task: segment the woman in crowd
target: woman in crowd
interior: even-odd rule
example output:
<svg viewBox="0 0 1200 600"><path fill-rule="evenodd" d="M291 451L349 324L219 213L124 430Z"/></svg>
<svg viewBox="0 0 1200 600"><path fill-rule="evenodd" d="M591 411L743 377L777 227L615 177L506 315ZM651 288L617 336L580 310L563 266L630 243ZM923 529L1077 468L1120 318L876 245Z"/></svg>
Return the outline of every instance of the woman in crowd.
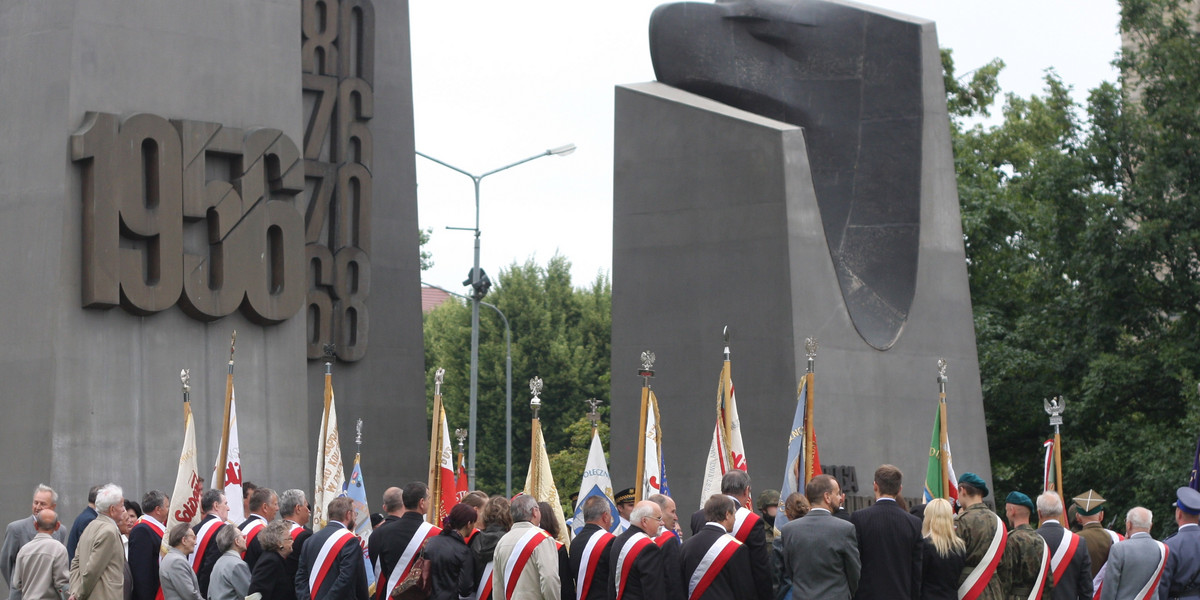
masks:
<svg viewBox="0 0 1200 600"><path fill-rule="evenodd" d="M493 596L488 593L487 581L490 581L491 567L495 548L497 543L512 526L512 520L509 501L503 496L492 496L483 508L483 530L472 537L469 547L474 552L479 579L477 583L480 591L478 600L489 600Z"/></svg>
<svg viewBox="0 0 1200 600"><path fill-rule="evenodd" d="M476 510L468 505L460 503L453 508L443 522L441 533L425 542L423 554L430 562L430 581L431 587L430 600L454 600L470 597L475 590L478 582L474 556L464 540L473 530L477 515Z"/></svg>
<svg viewBox="0 0 1200 600"><path fill-rule="evenodd" d="M925 507L922 531L925 538L923 551L921 600L958 600L957 590L959 577L965 564L965 544L954 532L953 509L949 501L938 498L930 501Z"/></svg>
<svg viewBox="0 0 1200 600"><path fill-rule="evenodd" d="M569 576L571 572L568 548L565 544L560 544L558 548L560 580L561 586L561 598L575 598L574 580ZM549 503L545 502L538 502L541 515L541 522L540 527L557 540L564 526L556 517Z"/></svg>
<svg viewBox="0 0 1200 600"><path fill-rule="evenodd" d="M783 575L782 536L776 535L772 544L771 561L775 598L779 600L788 600L792 599L790 582ZM783 511L789 522L799 519L808 513L811 507L804 493L793 492L783 501Z"/></svg>
<svg viewBox="0 0 1200 600"><path fill-rule="evenodd" d="M243 561L242 556L246 549L246 538L236 527L226 526L221 528L215 536L215 542L222 553L215 564L211 573L207 600L244 600L248 593L251 575L247 564Z"/></svg>
<svg viewBox="0 0 1200 600"><path fill-rule="evenodd" d="M270 523L257 536L263 551L256 563L250 579L249 593L262 593L261 600L295 600L295 584L287 574L286 559L291 553L293 548L293 540L290 534L290 524L282 519Z"/></svg>
<svg viewBox="0 0 1200 600"><path fill-rule="evenodd" d="M193 551L196 541L196 536L188 523L180 523L173 527L168 534L169 549L159 565L159 577L164 600L204 600L199 590L198 580L187 557Z"/></svg>

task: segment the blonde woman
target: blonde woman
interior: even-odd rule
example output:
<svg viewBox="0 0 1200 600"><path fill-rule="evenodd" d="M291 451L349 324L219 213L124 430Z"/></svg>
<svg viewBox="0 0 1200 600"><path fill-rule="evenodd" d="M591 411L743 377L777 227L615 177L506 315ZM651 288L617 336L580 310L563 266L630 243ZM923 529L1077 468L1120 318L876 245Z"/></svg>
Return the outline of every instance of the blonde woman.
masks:
<svg viewBox="0 0 1200 600"><path fill-rule="evenodd" d="M957 586L965 561L965 544L956 534L954 528L953 509L949 501L942 499L933 499L925 508L922 529L924 544L921 596L922 600L957 600Z"/></svg>

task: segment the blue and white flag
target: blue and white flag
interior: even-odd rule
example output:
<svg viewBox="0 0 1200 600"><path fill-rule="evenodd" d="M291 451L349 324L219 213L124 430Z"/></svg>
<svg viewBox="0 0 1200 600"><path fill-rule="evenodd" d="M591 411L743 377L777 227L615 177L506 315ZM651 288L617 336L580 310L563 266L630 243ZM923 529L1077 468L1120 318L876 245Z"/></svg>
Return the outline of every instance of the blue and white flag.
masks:
<svg viewBox="0 0 1200 600"><path fill-rule="evenodd" d="M788 439L788 450L783 480L780 490L781 502L793 493L797 492L804 493L805 489L804 462L804 422L807 410L807 376L802 381L798 393L796 410L794 416ZM775 528L780 529L788 522L785 510L780 509L777 513L774 524Z"/></svg>
<svg viewBox="0 0 1200 600"><path fill-rule="evenodd" d="M614 522L610 532L619 525L620 516L613 499L613 493L611 479L598 433L594 428L590 449L579 492L578 503L575 508L572 526L572 530L576 535L586 524L583 517L583 504L590 496L601 496L607 503Z"/></svg>
<svg viewBox="0 0 1200 600"><path fill-rule="evenodd" d="M376 581L375 571L369 558L367 543L373 528L371 523L370 514L360 463L360 456L356 454L353 470L350 479L346 484L344 492L353 502L353 506L356 514L355 534L360 537L365 571L367 577L370 594L374 596Z"/></svg>

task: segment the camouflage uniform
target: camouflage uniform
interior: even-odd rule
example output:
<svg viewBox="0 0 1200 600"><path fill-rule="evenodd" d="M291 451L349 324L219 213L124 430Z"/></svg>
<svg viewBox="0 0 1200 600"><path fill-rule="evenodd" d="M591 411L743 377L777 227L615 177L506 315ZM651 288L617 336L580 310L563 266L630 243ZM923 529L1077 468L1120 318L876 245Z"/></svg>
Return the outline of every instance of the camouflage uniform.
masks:
<svg viewBox="0 0 1200 600"><path fill-rule="evenodd" d="M996 515L982 503L976 503L966 508L956 516L956 533L966 544L966 561L958 582L960 586L985 556L995 534L998 523ZM1001 577L1002 563L979 597L982 600L1001 600L1005 598Z"/></svg>
<svg viewBox="0 0 1200 600"><path fill-rule="evenodd" d="M1011 600L1019 599L1024 600L1028 598L1040 574L1045 546L1043 538L1028 524L1022 524L1009 532L998 575L1002 580L1005 596ZM1046 576L1043 597L1050 597L1053 586L1053 576Z"/></svg>

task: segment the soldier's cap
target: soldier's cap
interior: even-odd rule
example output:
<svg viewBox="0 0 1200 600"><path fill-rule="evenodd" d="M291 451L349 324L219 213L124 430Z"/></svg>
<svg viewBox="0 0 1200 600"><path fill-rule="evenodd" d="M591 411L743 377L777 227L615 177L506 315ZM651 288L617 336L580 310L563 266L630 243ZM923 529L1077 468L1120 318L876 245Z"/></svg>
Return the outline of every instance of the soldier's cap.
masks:
<svg viewBox="0 0 1200 600"><path fill-rule="evenodd" d="M1006 503L1021 506L1028 508L1031 514L1036 514L1037 511L1034 503L1028 495L1018 491L1011 491L1006 498Z"/></svg>
<svg viewBox="0 0 1200 600"><path fill-rule="evenodd" d="M635 502L634 487L630 487L618 491L615 496L614 500L616 504L633 503Z"/></svg>
<svg viewBox="0 0 1200 600"><path fill-rule="evenodd" d="M960 484L967 484L982 491L982 497L988 496L989 490L985 481L977 475L971 472L967 472L959 477L958 482Z"/></svg>
<svg viewBox="0 0 1200 600"><path fill-rule="evenodd" d="M1177 500L1174 504L1175 507L1190 515L1195 515L1200 514L1200 491L1187 487L1179 487L1176 492Z"/></svg>
<svg viewBox="0 0 1200 600"><path fill-rule="evenodd" d="M758 509L761 511L770 506L774 506L778 507L780 503L780 493L775 490L768 489L760 494L757 501Z"/></svg>
<svg viewBox="0 0 1200 600"><path fill-rule="evenodd" d="M1104 510L1104 505L1105 499L1103 498L1093 490L1089 489L1081 495L1072 499L1077 508L1077 514L1085 516L1092 516Z"/></svg>

